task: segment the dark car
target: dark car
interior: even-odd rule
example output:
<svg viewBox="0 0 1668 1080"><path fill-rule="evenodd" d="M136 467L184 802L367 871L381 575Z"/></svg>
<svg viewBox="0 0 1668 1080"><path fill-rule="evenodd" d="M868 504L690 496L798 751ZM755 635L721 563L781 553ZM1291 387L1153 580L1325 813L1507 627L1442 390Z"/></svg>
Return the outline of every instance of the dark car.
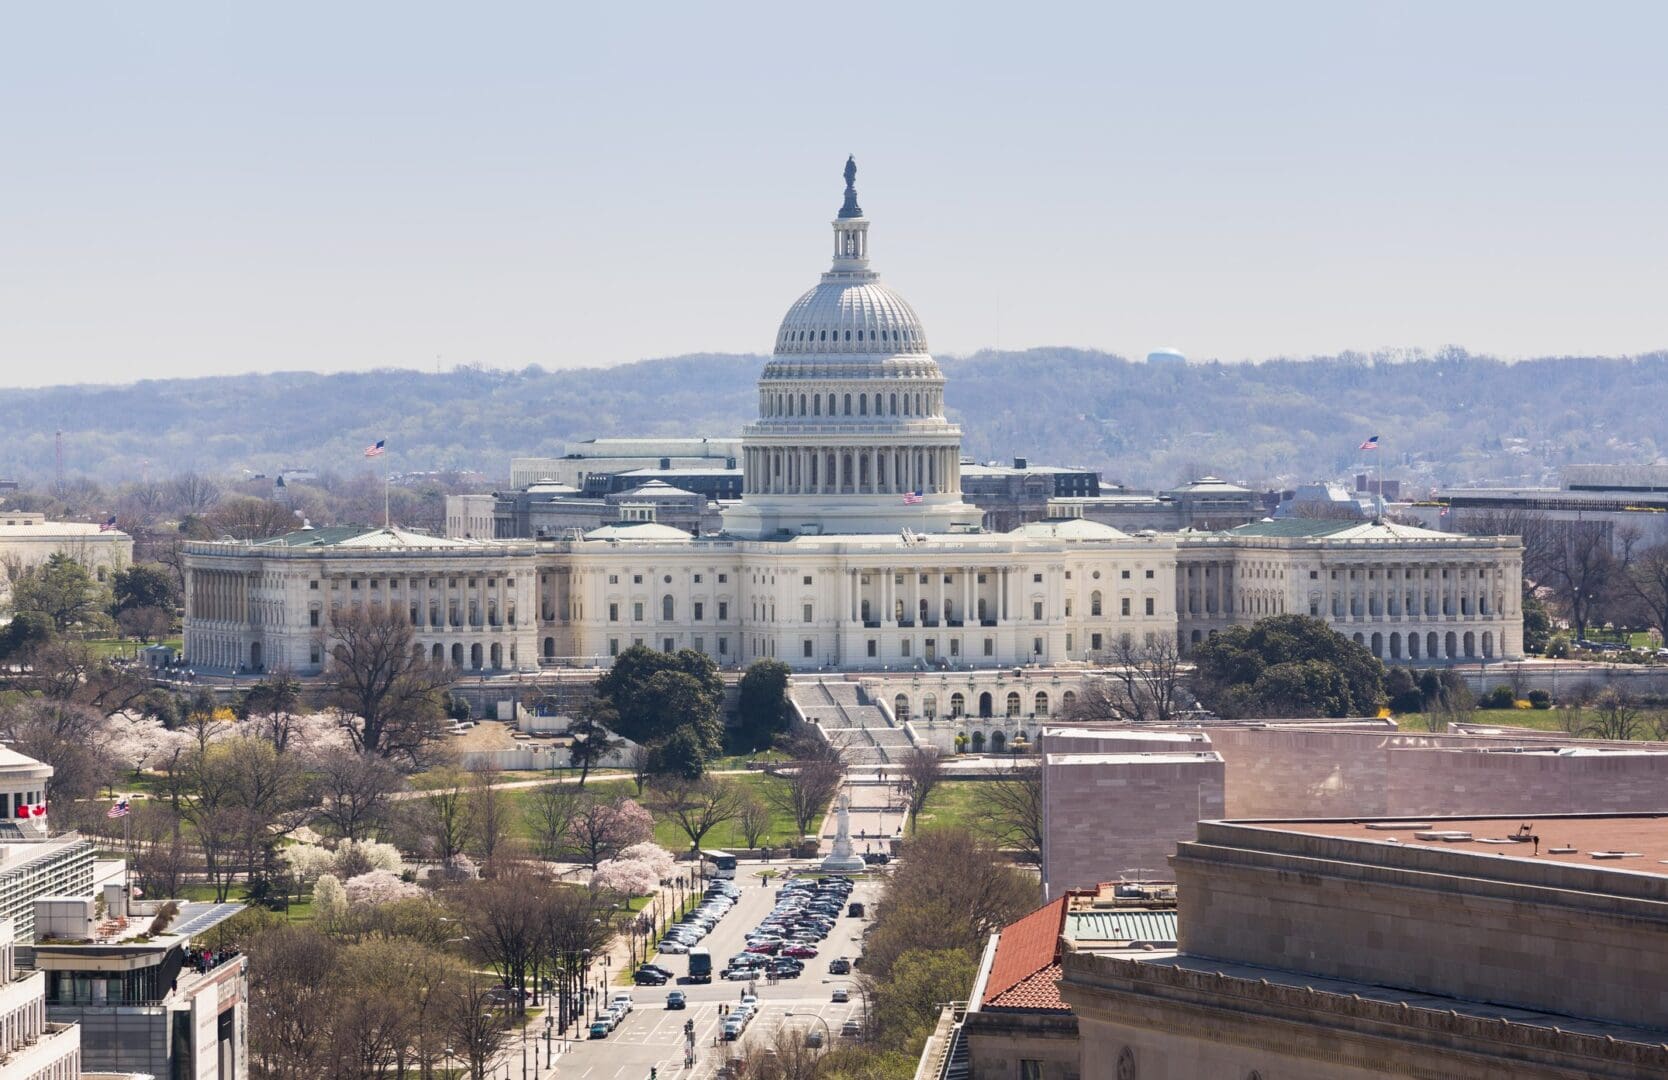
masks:
<svg viewBox="0 0 1668 1080"><path fill-rule="evenodd" d="M842 957L838 957L830 962L828 971L832 974L843 975L851 973L851 964L848 958Z"/></svg>
<svg viewBox="0 0 1668 1080"><path fill-rule="evenodd" d="M660 970L644 967L637 970L634 975L633 980L636 985L643 985L656 986L663 985L669 981L669 976Z"/></svg>
<svg viewBox="0 0 1668 1080"><path fill-rule="evenodd" d="M507 986L499 985L491 988L486 992L485 997L488 1003L495 1006L513 1006L521 1003L525 996L520 990Z"/></svg>
<svg viewBox="0 0 1668 1080"><path fill-rule="evenodd" d="M666 1009L671 1010L678 1010L685 1009L687 1005L687 1000L685 994L681 991L674 990L668 993L665 1005Z"/></svg>
<svg viewBox="0 0 1668 1080"><path fill-rule="evenodd" d="M852 902L848 907L848 916L856 918L863 918L865 915L865 905L861 902Z"/></svg>

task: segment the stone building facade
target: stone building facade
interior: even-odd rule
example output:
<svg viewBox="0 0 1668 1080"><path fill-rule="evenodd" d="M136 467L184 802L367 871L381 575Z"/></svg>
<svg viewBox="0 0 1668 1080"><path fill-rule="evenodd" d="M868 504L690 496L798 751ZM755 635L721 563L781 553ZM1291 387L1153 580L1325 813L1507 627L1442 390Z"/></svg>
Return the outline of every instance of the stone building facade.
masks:
<svg viewBox="0 0 1668 1080"><path fill-rule="evenodd" d="M185 660L201 670L319 672L327 662L333 614L359 604L409 613L425 657L471 672L526 670L545 664L602 665L631 645L702 651L728 667L771 656L801 670L954 670L1105 661L1120 643L1183 642L1293 603L1265 597L1275 561L1289 577L1309 565L1276 544L1231 534L1200 539L1124 531L1083 518L1036 521L994 533L960 491L960 429L944 415L944 380L915 311L870 267L869 223L857 201L854 164L847 162L845 199L833 224L833 265L785 315L758 386L758 418L745 429L739 453L745 480L741 500L723 508L720 530L670 528L647 498L618 508L619 518L581 534L515 540L425 536L396 528L306 530L260 543L187 543ZM595 469L653 452L668 460L732 452L706 439L607 448L599 441L583 460ZM1514 654L1519 634L1479 619L1441 624L1461 657L1460 634L1484 653ZM1516 604L1516 550L1476 539L1473 564L1490 564L1490 603L1497 577ZM1374 549L1423 563L1418 538L1396 534ZM474 534L481 520L478 505L460 503L449 532ZM516 463L519 479L542 479L560 459ZM1233 574L1232 585L1214 593L1203 586L1212 573ZM554 470L558 482L577 488L592 477ZM1199 605L1183 622L1178 600ZM1376 633L1362 622L1349 632Z"/></svg>

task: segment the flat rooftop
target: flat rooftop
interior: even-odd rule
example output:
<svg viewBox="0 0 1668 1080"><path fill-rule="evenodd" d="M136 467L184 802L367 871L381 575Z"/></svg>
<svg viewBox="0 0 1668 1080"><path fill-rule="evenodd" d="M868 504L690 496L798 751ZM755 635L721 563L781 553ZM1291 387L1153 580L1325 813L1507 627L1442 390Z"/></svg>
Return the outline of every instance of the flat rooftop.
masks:
<svg viewBox="0 0 1668 1080"><path fill-rule="evenodd" d="M1044 735L1065 738L1079 738L1173 743L1181 745L1208 743L1208 735L1202 731L1158 731L1124 725L1119 727L1050 726L1044 727Z"/></svg>
<svg viewBox="0 0 1668 1080"><path fill-rule="evenodd" d="M1086 752L1080 753L1049 753L1045 755L1045 765L1182 764L1204 762L1221 762L1222 758L1215 751L1205 750L1193 752L1168 751L1109 753Z"/></svg>
<svg viewBox="0 0 1668 1080"><path fill-rule="evenodd" d="M1558 863L1668 877L1668 814L1657 815L1572 815L1454 818L1439 817L1364 819L1349 821L1301 820L1244 822L1240 824L1295 833L1407 847L1432 848L1487 857ZM1517 840L1518 834L1539 839Z"/></svg>

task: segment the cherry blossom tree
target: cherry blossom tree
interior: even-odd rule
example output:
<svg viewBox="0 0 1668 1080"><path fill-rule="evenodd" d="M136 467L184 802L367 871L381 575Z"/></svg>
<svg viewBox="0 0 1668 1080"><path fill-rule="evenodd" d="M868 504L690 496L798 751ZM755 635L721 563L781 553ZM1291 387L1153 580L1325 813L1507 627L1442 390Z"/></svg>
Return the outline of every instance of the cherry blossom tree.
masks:
<svg viewBox="0 0 1668 1080"><path fill-rule="evenodd" d="M355 905L364 904L379 905L422 896L425 892L420 886L403 880L391 871L378 869L370 871L347 880L342 887L348 903Z"/></svg>

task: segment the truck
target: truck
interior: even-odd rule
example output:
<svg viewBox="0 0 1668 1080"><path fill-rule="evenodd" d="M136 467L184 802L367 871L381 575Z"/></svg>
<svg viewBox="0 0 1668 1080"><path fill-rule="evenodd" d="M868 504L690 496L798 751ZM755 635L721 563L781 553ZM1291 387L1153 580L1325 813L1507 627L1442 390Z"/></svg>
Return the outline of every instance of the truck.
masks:
<svg viewBox="0 0 1668 1080"><path fill-rule="evenodd" d="M705 947L694 947L689 950L688 957L688 978L691 983L710 983L712 979L712 961L709 949Z"/></svg>

